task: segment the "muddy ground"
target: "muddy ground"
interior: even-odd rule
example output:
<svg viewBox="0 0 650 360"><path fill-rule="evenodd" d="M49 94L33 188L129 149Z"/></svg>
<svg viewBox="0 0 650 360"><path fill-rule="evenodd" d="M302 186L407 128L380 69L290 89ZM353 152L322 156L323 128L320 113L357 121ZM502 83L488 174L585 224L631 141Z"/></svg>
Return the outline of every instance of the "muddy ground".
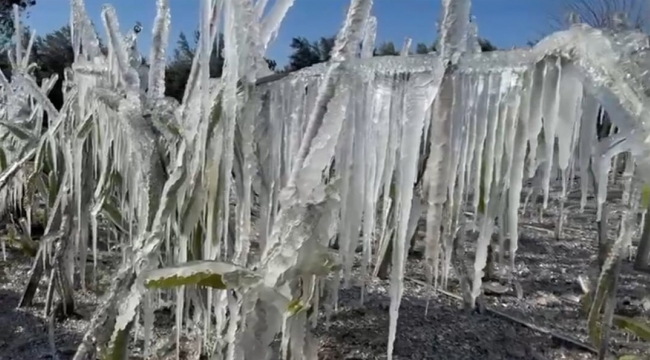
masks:
<svg viewBox="0 0 650 360"><path fill-rule="evenodd" d="M520 218L520 240L517 258L518 279L522 286L523 297L519 298L513 288L501 294L485 296L487 306L526 322L589 345L583 318L576 301L581 294L577 276L585 276L596 254L595 204L591 200L583 213L579 211L580 192L573 190L565 206L567 218L561 240L556 239L553 231L558 209L555 191L547 210L539 217L540 204L530 204ZM492 313L470 314L461 309L458 301L446 295L437 294L420 282L426 278L422 261L414 260L408 264L405 295L401 305L395 352L398 360L415 359L596 359L593 353L542 331L535 330ZM386 281L372 280L364 306L359 306L360 288L356 286L341 291L339 307L327 324L324 320L316 330L320 343L319 360L384 359L388 334L389 285ZM0 360L50 359L47 320L42 314L46 285L44 279L33 306L26 309L16 309L31 264L29 258L10 248L7 261L0 263ZM85 330L97 300L97 295L92 290L80 290L76 293L79 310L85 318L68 320L57 325L54 336L60 360L70 359ZM644 297L649 294L650 276L634 272L630 262L624 262L619 291L619 313L645 318L650 317L644 306ZM649 345L619 331L615 331L610 346L616 356L627 354L644 354L650 358ZM615 237L618 221L620 189L614 189L608 201L615 208L610 220L610 236ZM100 287L106 285L118 259L108 257L101 264ZM158 326L156 336L160 355L171 332L171 326ZM182 357L191 358L192 342L185 342ZM157 322L172 324L168 313L159 312ZM456 292L456 281L451 279L449 291ZM467 245L468 257L473 255L473 242ZM139 358L138 344L134 344L134 360ZM170 354L157 358L172 358Z"/></svg>

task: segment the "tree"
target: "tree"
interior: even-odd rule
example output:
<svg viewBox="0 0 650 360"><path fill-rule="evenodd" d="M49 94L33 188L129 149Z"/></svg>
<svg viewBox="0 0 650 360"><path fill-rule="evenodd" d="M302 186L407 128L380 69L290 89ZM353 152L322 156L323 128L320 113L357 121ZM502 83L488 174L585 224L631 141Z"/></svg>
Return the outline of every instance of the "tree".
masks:
<svg viewBox="0 0 650 360"><path fill-rule="evenodd" d="M9 42L15 30L14 23L13 5L18 5L20 11L22 12L32 6L36 5L36 0L0 0L0 45L4 45Z"/></svg>
<svg viewBox="0 0 650 360"><path fill-rule="evenodd" d="M10 36L6 39L4 39L2 33L0 33L0 69L9 80L11 77L11 63L8 56L8 52L6 50L8 46L15 44L14 39ZM26 48L28 43L31 36L31 30L26 25L21 28L22 32L22 44L23 48ZM3 48L6 51L2 51Z"/></svg>
<svg viewBox="0 0 650 360"><path fill-rule="evenodd" d="M429 46L424 43L418 43L416 46L416 54L427 54L431 52L436 50L435 44L433 44L430 46Z"/></svg>
<svg viewBox="0 0 650 360"><path fill-rule="evenodd" d="M72 65L74 60L74 55L70 35L70 27L66 25L44 36L37 36L32 47L30 55L30 61L37 64L34 75L38 83L39 83L57 73L58 79L48 95L49 99L56 108L60 109L63 104L63 98L62 87L64 74L64 70ZM6 52L0 55L0 69L7 78L11 79L11 66ZM31 33L29 28L22 27L23 34L22 38L23 48L27 46Z"/></svg>
<svg viewBox="0 0 650 360"><path fill-rule="evenodd" d="M478 41L482 52L488 52L497 50L499 49L488 40L483 38L479 38Z"/></svg>
<svg viewBox="0 0 650 360"><path fill-rule="evenodd" d="M436 51L437 49L436 43L431 44L433 45L428 46L424 43L417 43L415 54L427 54L433 51ZM484 38L479 37L478 41L482 52L488 52L497 50L499 49L488 40Z"/></svg>
<svg viewBox="0 0 650 360"><path fill-rule="evenodd" d="M297 37L293 38L290 46L293 50L289 57L289 63L284 69L284 71L296 71L319 63L328 61L330 58L330 53L334 44L335 36L329 37L321 37L318 41L312 42L303 37ZM397 56L401 53L392 41L383 41L373 52L373 56ZM436 50L436 44L427 45L424 43L417 43L415 53L418 54L427 54ZM479 38L479 43L483 52L498 50L496 46L486 39Z"/></svg>
<svg viewBox="0 0 650 360"><path fill-rule="evenodd" d="M74 61L74 52L70 36L70 27L67 25L43 37L39 36L36 38L33 50L34 60L38 65L37 78L40 81L57 73L58 77L57 82L51 91L49 95L50 100L56 108L60 108L63 104L63 98L62 87L64 75L64 70L72 65Z"/></svg>
<svg viewBox="0 0 650 360"><path fill-rule="evenodd" d="M265 59L266 63L270 70L275 71L276 71L277 66L277 62L273 60L266 58Z"/></svg>
<svg viewBox="0 0 650 360"><path fill-rule="evenodd" d="M195 31L192 45L185 34L181 32L177 41L177 47L171 60L167 65L165 79L165 95L173 97L180 101L185 91L185 87L191 71L192 64L200 37L199 31ZM213 48L210 58L210 78L216 78L221 77L224 64L224 59L223 55L224 43L223 34L218 34L217 46ZM275 61L264 58L270 70L275 70L277 64Z"/></svg>
<svg viewBox="0 0 650 360"><path fill-rule="evenodd" d="M650 23L650 3L646 0L564 0L558 11L555 11L551 18L551 25L556 28L565 28L569 23L577 21L584 23L597 28L613 28L623 26L639 30L648 30Z"/></svg>
<svg viewBox="0 0 650 360"><path fill-rule="evenodd" d="M317 42L311 42L303 37L299 37L293 38L290 46L293 50L292 54L289 57L289 63L285 68L286 71L295 71L319 63L328 61L330 58L330 53L333 47L335 38L334 36L330 37L321 37Z"/></svg>
<svg viewBox="0 0 650 360"><path fill-rule="evenodd" d="M177 46L174 50L174 54L166 69L165 80L165 94L175 98L180 101L184 93L186 83L191 71L192 63L196 50L196 46L199 40L200 35L198 31L194 31L194 45L192 46L184 33L181 32L177 41ZM223 36L219 34L218 48L213 50L210 59L210 77L220 77L224 61L222 54L223 46Z"/></svg>
<svg viewBox="0 0 650 360"><path fill-rule="evenodd" d="M374 55L377 56L395 56L400 55L400 54L399 50L397 50L393 42L389 41L388 42L384 42L374 51Z"/></svg>

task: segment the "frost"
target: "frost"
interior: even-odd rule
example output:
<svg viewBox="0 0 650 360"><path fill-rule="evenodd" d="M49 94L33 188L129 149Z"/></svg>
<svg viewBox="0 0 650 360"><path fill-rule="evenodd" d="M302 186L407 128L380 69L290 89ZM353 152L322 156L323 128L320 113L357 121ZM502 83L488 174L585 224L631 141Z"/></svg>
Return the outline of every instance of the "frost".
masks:
<svg viewBox="0 0 650 360"><path fill-rule="evenodd" d="M201 0L200 40L182 102L164 98L164 64L171 20L168 0L158 0L147 70L137 50L138 28L122 34L114 7L102 7L102 19L107 35L107 53L102 52L82 0L71 3L71 35L76 62L64 73L64 106L57 110L47 98L56 76L38 86L31 74L30 43L24 49L19 30L10 61L18 71L10 80L0 73L0 151L0 205L23 201L29 183L44 201L48 212L47 236L58 234L62 216L75 219L63 259L79 259L61 267L69 280L76 270L84 280L88 232L95 261L102 236L111 236L118 243L124 263L95 314L74 359L92 357L96 348L109 348L120 356L142 305L146 353L152 333L157 296L174 299L178 338L188 325L198 323L202 350L229 359L267 359L275 356L266 350L279 334L282 353L297 358L314 358L318 347L311 330L323 308L327 318L336 310L340 285L361 285L363 302L367 284L390 252L391 274L388 358L394 350L409 245L421 217L426 217L425 257L428 283L445 288L451 268L473 280L466 303L473 304L482 293L482 278L491 239L498 232L500 249L510 239L508 272L516 268L519 208L524 181L531 180L548 202L550 188L560 174L562 203L575 172L580 176L583 208L593 179L600 215L613 158L625 158L624 197L628 207L615 249L630 245L640 196L639 175L648 168L650 130L644 38L632 32L599 31L580 24L547 37L532 48L481 54L476 24L470 20L470 1L442 0L439 53L410 57L411 39L406 39L399 57L373 57L378 21L371 15L372 1L352 0L332 52L332 61L269 80L263 57L294 0L277 0L267 12L265 0ZM467 231L478 232L475 261L469 272L453 250L465 241ZM219 33L223 32L225 64L221 79L210 79L209 58ZM620 131L598 138L595 128L605 112ZM362 246L360 280L352 277L358 246ZM48 131L42 131L43 112L51 119ZM190 304L197 312L188 319Z"/></svg>

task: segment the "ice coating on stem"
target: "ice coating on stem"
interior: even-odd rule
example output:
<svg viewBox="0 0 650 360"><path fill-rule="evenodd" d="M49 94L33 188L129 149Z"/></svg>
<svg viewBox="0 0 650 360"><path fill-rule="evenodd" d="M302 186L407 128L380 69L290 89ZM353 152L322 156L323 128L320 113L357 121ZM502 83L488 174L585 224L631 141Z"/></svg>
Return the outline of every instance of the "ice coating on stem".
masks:
<svg viewBox="0 0 650 360"><path fill-rule="evenodd" d="M261 30L260 34L261 38L261 46L263 50L262 56L263 55L271 41L276 37L283 19L293 4L295 0L280 0L275 2L275 4L268 14L261 23ZM262 4L265 2L261 1L257 4Z"/></svg>
<svg viewBox="0 0 650 360"><path fill-rule="evenodd" d="M423 210L427 211L426 261L429 269L428 280L438 282L440 259L447 279L454 237L467 229L479 231L472 300L480 293L480 279L490 238L496 228L501 242L510 235L511 268L517 248L517 214L523 180L539 171L544 179L536 179L545 192L559 169L566 183L577 163L585 201L590 162L598 176L598 203L606 199L606 183L612 158L627 152L625 199L637 201L638 186L631 181L644 161L649 129L646 100L642 37L604 32L580 25L550 36L532 48L480 54L474 26L469 23L469 1L443 1L440 55L408 56L408 45L399 57L370 57L376 29L368 1L353 1L333 53L333 62L320 64L263 84L261 59L292 1L274 1L275 7L263 18L267 1L202 0L201 37L182 104L164 99L162 62L169 23L168 1L158 0L148 79L137 71L136 32L120 35L114 10L107 7L102 15L108 35L108 56L102 54L81 0L72 0L72 35L76 62L66 74L65 108L55 110L45 95L56 79L47 80L40 89L27 73L8 80L1 76L3 101L11 104L0 116L19 123L37 106L56 120L36 149L25 148L25 156L9 155L12 162L0 177L4 186L34 157L40 162L46 149L56 152L66 147L64 156L51 160L53 170L67 172L61 178L77 197L56 196L57 207L68 202L78 215L90 208L93 241L103 229L102 216L110 217L122 247L125 264L84 339L84 347L104 346L132 321L141 298L145 303L145 333L150 334L152 302L134 282L151 259L161 259L161 266L181 265L191 254L204 259L217 259L246 266L263 274L261 283L230 292L208 291L202 312L203 332L223 334L214 351L233 359L270 358L265 351L280 331L283 352L307 358L315 351L306 311L288 312L289 304L298 303L303 309L335 308L341 271L348 282L356 245L363 244L362 275L366 274L373 252L380 261L393 241L389 351L393 351L408 243ZM223 79L209 79L209 53L223 27L226 63ZM189 288L177 290L177 325L187 324L185 304L205 301ZM598 141L594 129L601 105L620 131ZM20 44L11 58L12 66L28 68L29 57ZM64 118L84 135L75 141L60 123ZM77 257L84 263L83 233L75 230ZM327 299L309 295L322 289L332 290ZM325 248L339 236L339 254ZM255 258L250 250L257 240L263 259ZM627 243L630 229L622 227L621 235ZM23 198L18 189L6 197ZM464 216L469 201L474 214ZM87 221L82 215L77 222L84 228Z"/></svg>
<svg viewBox="0 0 650 360"><path fill-rule="evenodd" d="M164 95L164 79L166 62L165 51L168 44L170 20L169 0L157 0L156 5L157 10L156 17L154 21L154 26L151 51L149 58L149 65L150 67L148 79L148 93L151 98L162 98Z"/></svg>
<svg viewBox="0 0 650 360"><path fill-rule="evenodd" d="M362 44L362 48L360 58L368 58L372 57L375 50L375 43L377 28L377 18L371 15L368 19L364 32L364 36Z"/></svg>
<svg viewBox="0 0 650 360"><path fill-rule="evenodd" d="M439 31L440 37L440 52L445 62L450 61L456 64L462 53L466 51L468 43L468 29L469 25L471 0L442 0L442 11Z"/></svg>

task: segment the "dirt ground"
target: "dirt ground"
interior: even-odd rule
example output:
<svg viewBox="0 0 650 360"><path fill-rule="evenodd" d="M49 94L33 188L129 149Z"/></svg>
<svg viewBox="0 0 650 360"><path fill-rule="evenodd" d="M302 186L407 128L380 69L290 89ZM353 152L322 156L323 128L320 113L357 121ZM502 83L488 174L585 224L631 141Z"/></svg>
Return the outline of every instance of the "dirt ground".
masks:
<svg viewBox="0 0 650 360"><path fill-rule="evenodd" d="M590 344L586 329L586 319L580 314L578 301L582 292L577 277L587 277L589 267L596 259L596 205L591 197L583 212L579 212L580 192L576 182L565 203L566 218L561 240L556 239L554 232L558 212L558 189L551 193L549 204L540 219L541 195L537 203L531 202L524 213L520 213L519 231L520 239L516 260L518 276L523 292L523 298L518 298L514 289L499 295L486 295L486 306L558 335L552 336L490 313L470 314L459 308L460 302L443 294L436 294L421 283L425 280L424 263L411 260L407 266L406 277L417 281L406 281L407 288L401 306L395 350L397 359L597 359L595 354L560 338L568 337L586 345ZM359 306L360 288L346 289L340 296L341 304L330 325L317 329L321 339L320 360L349 359L385 359L386 341L388 337L389 282L375 280L369 287L371 293L364 307ZM643 305L649 293L650 276L633 271L631 261L624 261L619 282L617 313L648 319L649 315ZM650 345L620 331L613 331L610 347L614 356L633 354L650 359ZM616 237L620 215L620 183L611 186L608 204L612 210L609 220L611 238ZM475 242L468 241L466 251L469 258L473 257ZM453 278L449 283L452 290L458 286ZM424 316L428 300L428 312Z"/></svg>
<svg viewBox="0 0 650 360"><path fill-rule="evenodd" d="M580 192L573 190L564 208L568 215L561 241L553 235L558 206L553 199L539 221L540 204L530 204L525 214L520 217L520 240L517 258L518 279L522 285L523 297L518 298L514 289L500 295L486 295L486 306L530 323L588 344L585 326L586 321L580 314L576 301L581 293L577 280L580 275L585 276L596 252L595 206L591 200L583 213L579 211ZM596 359L594 354L546 333L534 330L491 313L470 314L459 308L460 302L447 296L435 293L419 281L425 278L424 266L419 260L409 262L406 275L408 279L400 311L395 353L397 359L484 359ZM369 285L365 305L359 306L360 290L358 286L341 291L339 306L328 323L323 320L315 332L320 341L319 360L385 359L388 334L389 283L375 279ZM47 324L43 311L45 280L39 290L33 308L16 309L30 266L30 259L10 249L8 261L0 263L0 360L50 359ZM619 313L646 318L650 316L643 306L650 282L650 276L633 272L631 262L624 262L619 290ZM88 324L87 319L71 319L57 325L54 336L60 360L70 359ZM640 354L650 357L649 345L615 330L610 346L615 355ZM80 313L89 318L98 299L92 291L80 291L76 293ZM615 206L610 218L611 236L615 236L618 222L617 204L620 191L614 190L607 202ZM169 336L171 329L162 325L156 335L160 343ZM104 283L110 279L111 261L102 263ZM474 249L471 242L466 250L471 258ZM450 279L451 291L455 291L455 281ZM132 358L139 359L137 348ZM162 318L172 315L159 314Z"/></svg>

